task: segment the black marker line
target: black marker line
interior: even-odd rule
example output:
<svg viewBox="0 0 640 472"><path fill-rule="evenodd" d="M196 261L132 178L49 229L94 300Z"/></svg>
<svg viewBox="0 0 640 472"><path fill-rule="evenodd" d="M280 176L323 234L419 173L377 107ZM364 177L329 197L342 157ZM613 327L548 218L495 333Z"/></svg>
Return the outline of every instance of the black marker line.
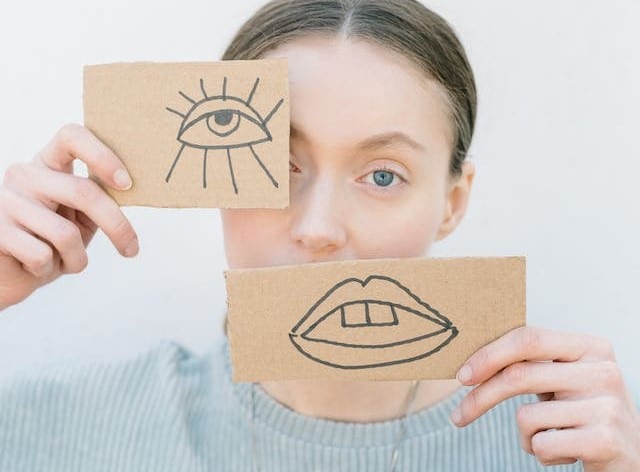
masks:
<svg viewBox="0 0 640 472"><path fill-rule="evenodd" d="M246 104L249 105L257 88L260 79L256 78L256 80L249 95L249 96L246 101Z"/></svg>
<svg viewBox="0 0 640 472"><path fill-rule="evenodd" d="M200 78L200 87L202 92L205 99L206 101L209 98L205 90L203 80L204 79Z"/></svg>
<svg viewBox="0 0 640 472"><path fill-rule="evenodd" d="M435 348L425 353L410 358L393 361L370 364L353 366L346 366L333 363L324 360L311 355L306 352L295 342L294 338L298 336L294 334L289 334L290 339L298 351L309 359L334 368L349 370L383 367L416 361L430 356L438 352L452 341L459 333L456 327L451 328L452 334L445 341Z"/></svg>
<svg viewBox="0 0 640 472"><path fill-rule="evenodd" d="M393 278L381 275L371 275L362 280L354 277L345 279L337 283L318 299L302 318L296 324L289 334L290 339L298 351L310 359L332 367L347 369L357 369L398 364L423 358L437 352L450 342L458 334L458 330L451 321L418 297L402 284ZM439 328L435 331L398 341L393 341L382 344L357 344L329 339L317 338L313 337L313 331L330 316L341 316L340 323L342 327L351 329L360 327L385 326L395 326L399 325L397 309L401 309L418 316L435 324ZM364 288L371 280L381 280L394 285L412 298L418 306L426 309L424 313L415 308L388 301L363 299L344 302L325 313L316 313L317 309L338 289L348 283L357 282ZM366 356L366 352L372 353L372 350L394 349L389 355L397 359L381 362L371 362L365 365L353 365L349 360L344 360L344 354L337 354L336 361L331 361L332 351L325 352L322 359L307 351L297 340L330 345L340 348L354 349L354 356L359 350L362 355ZM430 351L408 359L402 359L402 352L397 351L396 347L407 345L441 335L450 331L451 333L448 338L435 348ZM393 322L372 324L369 310L369 303L388 305L392 311ZM365 315L366 323L347 324L344 307L351 305L365 303ZM310 326L305 326L312 315ZM304 333L297 332L304 327ZM398 328L387 328L395 331Z"/></svg>
<svg viewBox="0 0 640 472"><path fill-rule="evenodd" d="M402 284L398 281L390 277L379 275L370 275L364 280L354 277L348 278L343 280L332 287L321 297L314 304L302 318L301 318L291 331L295 333L299 328L313 313L318 306L340 287L350 282L358 282L363 288L372 280L384 280L392 283L396 285L411 297L414 301L428 310L438 317L440 321L435 321L432 317L428 317L433 321L444 326L445 325L452 325L451 321L441 314L427 303L423 301ZM411 310L413 310L407 307L399 306ZM356 303L364 300L357 300Z"/></svg>
<svg viewBox="0 0 640 472"><path fill-rule="evenodd" d="M234 101L242 104L251 110L255 116L251 116L243 111L239 108L227 108L230 110L239 115L244 119L248 120L260 128L266 135L265 140L271 140L271 136L266 126L256 109L249 105L245 105L242 100L231 96L226 97L226 101ZM182 133L206 117L208 113L204 113L197 118L193 119L187 123L183 123ZM221 101L223 96L214 96L216 97L211 97L207 100L203 100L195 105L189 110L188 115L202 103L207 102Z"/></svg>
<svg viewBox="0 0 640 472"><path fill-rule="evenodd" d="M206 188L207 186L206 176L207 168L207 153L208 149L205 148L204 152L203 167L203 188Z"/></svg>
<svg viewBox="0 0 640 472"><path fill-rule="evenodd" d="M311 315L320 304L334 292L340 287L352 281L356 281L362 283L360 279L354 277L346 279L336 284L331 288L322 296L316 301L308 311L296 324L290 331L295 334L300 327Z"/></svg>
<svg viewBox="0 0 640 472"><path fill-rule="evenodd" d="M181 91L179 91L179 94L187 100L193 104L197 103L194 100L185 94Z"/></svg>
<svg viewBox="0 0 640 472"><path fill-rule="evenodd" d="M451 327L453 323L443 323L440 319L432 317L429 314L418 311L410 307L390 302L383 302L376 300L362 299L364 300L359 300L342 303L339 307L343 307L355 304L370 303L384 304L404 310L422 318L426 319L441 327ZM330 310L310 325L300 336L304 336L315 329L318 325L334 314L338 307L337 307ZM374 326L374 324L366 324L343 324L342 327L347 328L362 326ZM390 325L397 325L399 320L395 316L395 321L387 323ZM437 315L440 313L436 310L432 309ZM298 329L292 330L295 334Z"/></svg>
<svg viewBox="0 0 640 472"><path fill-rule="evenodd" d="M264 125L266 125L271 118L281 105L283 103L284 99L280 99L279 101L274 107L269 114L265 117L263 121Z"/></svg>
<svg viewBox="0 0 640 472"><path fill-rule="evenodd" d="M248 146L252 153L254 157L259 164L267 175L271 181L273 185L277 188L279 187L278 183L274 178L260 159L250 143Z"/></svg>
<svg viewBox="0 0 640 472"><path fill-rule="evenodd" d="M236 184L231 159L230 150L231 149L227 148L227 155L229 168L235 193L238 194L238 190Z"/></svg>
<svg viewBox="0 0 640 472"><path fill-rule="evenodd" d="M395 309L393 305L390 305L391 313L392 311L393 321L389 324L393 325L397 325L399 323L397 314Z"/></svg>
<svg viewBox="0 0 640 472"><path fill-rule="evenodd" d="M399 324L393 305L389 302L377 300L359 300L355 301L345 302L339 306L342 314L341 319L341 327L344 328L371 326L391 326ZM393 321L372 323L347 323L344 313L344 307L355 304L363 304L361 303L377 304L389 307L392 313ZM327 313L328 315L336 311L338 308L334 308ZM314 327L319 323L317 322L311 327ZM307 331L311 329L310 327Z"/></svg>
<svg viewBox="0 0 640 472"><path fill-rule="evenodd" d="M236 131L240 125L241 120L243 119L242 116L246 116L242 112L235 110L224 110L227 111L231 111L232 117L238 115L238 119L237 122L233 128L227 131L220 133L210 126L209 120L213 115L215 120L215 114L207 116L206 115L202 118L195 120L188 127L195 125L194 124L202 119L206 119L206 125L210 132L220 137L225 137L231 135L236 132ZM210 146L206 146L206 148L211 148ZM228 145L223 146L228 148Z"/></svg>
<svg viewBox="0 0 640 472"><path fill-rule="evenodd" d="M300 337L308 341L338 346L361 349L381 349L409 344L414 342L439 335L449 330L451 328L441 328L439 330L405 340L376 345L374 344L360 344L346 343L338 341L334 341L329 339L315 338L309 337L305 335L301 335Z"/></svg>
<svg viewBox="0 0 640 472"><path fill-rule="evenodd" d="M178 115L179 116L183 119L187 116L171 108L167 107L165 107L167 110L173 113Z"/></svg>
<svg viewBox="0 0 640 472"><path fill-rule="evenodd" d="M180 148L176 156L167 176L166 177L165 181L168 183L175 166L185 146L184 142Z"/></svg>
<svg viewBox="0 0 640 472"><path fill-rule="evenodd" d="M207 188L207 175L208 151L212 149L226 149L230 175L235 193L238 194L238 187L234 173L230 150L242 147L249 147L253 156L274 186L279 189L279 184L257 154L253 146L260 143L274 140L267 125L285 99L280 99L265 119L250 103L253 99L261 79L257 77L246 100L227 94L228 77L224 77L222 87L222 95L211 97L207 94L203 76L199 80L200 89L204 98L196 101L183 92L178 90L179 95L193 104L185 114L166 106L168 111L179 116L182 120L176 138L181 144L180 148L165 179L168 183L186 145L191 148L204 149L203 164L203 188ZM227 109L225 111L238 115L238 125L226 133L219 133L207 125L209 129L215 136L224 138L233 134L238 128L240 121L246 120L261 129L265 136L249 142L216 144L199 144L190 142L191 138L187 139L182 138L189 129L213 114L205 113L196 115L195 111L201 104L210 103L217 100L236 102L243 105L235 108ZM191 116L197 117L186 122Z"/></svg>
<svg viewBox="0 0 640 472"><path fill-rule="evenodd" d="M267 137L249 143L245 143L234 145L200 145L188 144L189 147L197 149L208 149L212 150L217 149L237 149L245 147L252 145L258 144L271 140Z"/></svg>

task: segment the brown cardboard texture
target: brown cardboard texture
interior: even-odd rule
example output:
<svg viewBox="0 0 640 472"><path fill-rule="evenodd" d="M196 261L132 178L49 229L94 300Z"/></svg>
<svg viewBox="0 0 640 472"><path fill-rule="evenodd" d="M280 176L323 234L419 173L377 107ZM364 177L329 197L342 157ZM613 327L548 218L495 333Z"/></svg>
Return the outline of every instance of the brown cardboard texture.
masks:
<svg viewBox="0 0 640 472"><path fill-rule="evenodd" d="M225 272L228 297L228 332L233 368L233 380L237 382L313 378L373 379L377 380L452 379L465 360L481 347L513 329L526 324L525 301L525 257L468 258L418 258L358 260L266 268L229 270Z"/></svg>
<svg viewBox="0 0 640 472"><path fill-rule="evenodd" d="M133 187L125 192L102 186L119 204L162 207L285 208L289 203L289 97L287 59L268 60L170 63L139 62L84 66L84 124L122 159L132 177Z"/></svg>

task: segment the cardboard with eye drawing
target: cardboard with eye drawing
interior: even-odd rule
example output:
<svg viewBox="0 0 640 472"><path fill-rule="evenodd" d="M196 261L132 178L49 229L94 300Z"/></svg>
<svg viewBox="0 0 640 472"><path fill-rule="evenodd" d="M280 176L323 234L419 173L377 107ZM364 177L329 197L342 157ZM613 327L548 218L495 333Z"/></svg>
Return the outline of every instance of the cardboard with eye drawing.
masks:
<svg viewBox="0 0 640 472"><path fill-rule="evenodd" d="M102 186L119 204L162 207L285 208L289 203L289 97L287 59L268 60L170 63L141 62L92 65L84 67L84 124L122 159L132 177L133 187L125 192ZM95 175L90 177L101 184Z"/></svg>
<svg viewBox="0 0 640 472"><path fill-rule="evenodd" d="M235 382L313 378L338 378L379 380L442 379L453 378L464 361L479 348L515 328L526 324L525 257L467 257L463 258L413 258L346 261L266 268L229 270L225 272L228 298L228 332Z"/></svg>

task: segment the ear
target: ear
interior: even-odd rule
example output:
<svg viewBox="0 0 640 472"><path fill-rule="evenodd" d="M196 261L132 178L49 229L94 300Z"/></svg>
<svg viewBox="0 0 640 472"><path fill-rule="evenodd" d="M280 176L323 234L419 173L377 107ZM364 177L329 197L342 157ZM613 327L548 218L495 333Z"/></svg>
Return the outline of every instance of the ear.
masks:
<svg viewBox="0 0 640 472"><path fill-rule="evenodd" d="M450 180L446 204L445 214L436 236L436 241L443 239L454 231L464 216L467 208L474 177L476 171L474 163L466 159L462 165L462 170L459 176Z"/></svg>

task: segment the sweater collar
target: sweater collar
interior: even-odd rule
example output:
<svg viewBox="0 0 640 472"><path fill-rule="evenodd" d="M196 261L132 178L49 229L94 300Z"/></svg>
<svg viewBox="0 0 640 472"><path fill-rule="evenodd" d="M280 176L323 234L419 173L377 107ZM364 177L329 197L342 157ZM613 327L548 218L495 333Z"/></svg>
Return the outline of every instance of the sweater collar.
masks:
<svg viewBox="0 0 640 472"><path fill-rule="evenodd" d="M254 391L254 420L256 427L267 430L305 442L334 447L362 447L387 446L395 443L403 418L365 423L345 422L313 417L301 414L283 405L264 391L260 385L256 383ZM449 420L450 413L459 403L471 387L461 387L448 396L427 408L413 412L407 419L406 440L427 435L432 435L457 429ZM228 342L225 338L222 347L226 373L225 379L249 420L251 413L251 383L232 383L231 378L231 362Z"/></svg>

